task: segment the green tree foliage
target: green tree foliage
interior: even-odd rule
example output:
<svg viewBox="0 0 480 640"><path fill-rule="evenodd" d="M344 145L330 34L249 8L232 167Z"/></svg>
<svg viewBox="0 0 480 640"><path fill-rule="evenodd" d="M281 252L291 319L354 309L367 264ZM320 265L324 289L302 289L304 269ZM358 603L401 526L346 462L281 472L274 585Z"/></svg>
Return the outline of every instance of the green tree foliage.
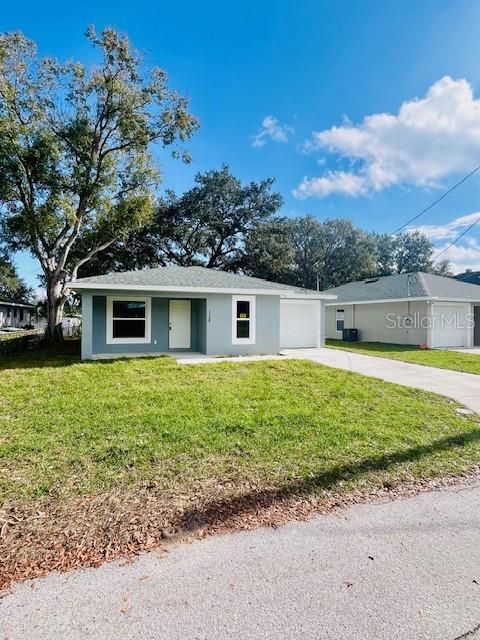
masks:
<svg viewBox="0 0 480 640"><path fill-rule="evenodd" d="M242 269L245 273L273 281L292 284L296 281L295 264L295 253L292 241L292 235L294 223L292 219L278 217L266 221L259 225L248 234L245 244L245 251L242 265Z"/></svg>
<svg viewBox="0 0 480 640"><path fill-rule="evenodd" d="M312 216L290 219L279 219L267 222L256 230L247 242L248 254L247 260L248 272L253 275L313 289L318 287L323 289L371 275L375 268L375 243L371 236L353 225L351 221L343 219L334 219L321 222Z"/></svg>
<svg viewBox="0 0 480 640"><path fill-rule="evenodd" d="M194 187L178 197L170 190L158 204L153 222L132 235L127 242L116 243L108 253L82 271L83 276L117 269L122 270L172 264L184 266L197 265L235 271L244 266L246 241L250 234L254 232L263 221L270 219L282 204L281 196L272 190L273 180L269 178L261 181L244 184L230 173L228 166L224 165L220 169L196 174Z"/></svg>
<svg viewBox="0 0 480 640"><path fill-rule="evenodd" d="M419 271L435 273L439 275L451 275L450 264L446 261L438 263L434 261L434 248L428 237L419 232L415 231L392 236L384 235L374 235L377 248L377 270L376 275L386 275Z"/></svg>
<svg viewBox="0 0 480 640"><path fill-rule="evenodd" d="M32 297L33 292L19 276L15 265L10 258L6 249L0 247L0 298L10 300L30 301Z"/></svg>
<svg viewBox="0 0 480 640"><path fill-rule="evenodd" d="M273 219L261 225L249 237L246 244L246 271L252 275L309 288L325 289L364 278L416 271L423 271L446 275L451 274L448 262L434 263L434 250L430 241L425 235L415 232L393 237L365 232L346 219L332 219L321 222L312 216L291 219Z"/></svg>
<svg viewBox="0 0 480 640"><path fill-rule="evenodd" d="M165 72L159 68L148 69L125 36L107 27L99 36L91 27L86 34L96 51L97 62L88 67L79 62L64 62L38 56L35 44L20 33L0 35L0 198L4 237L12 249L29 249L40 262L47 289L48 326L47 337L61 337L61 318L66 298L68 281L76 278L79 268L114 242L150 220L154 210L153 191L159 182L159 174L151 155L152 143L173 149L173 155L188 162L189 156L179 146L191 136L198 126L197 119L189 114L187 100L169 89Z"/></svg>

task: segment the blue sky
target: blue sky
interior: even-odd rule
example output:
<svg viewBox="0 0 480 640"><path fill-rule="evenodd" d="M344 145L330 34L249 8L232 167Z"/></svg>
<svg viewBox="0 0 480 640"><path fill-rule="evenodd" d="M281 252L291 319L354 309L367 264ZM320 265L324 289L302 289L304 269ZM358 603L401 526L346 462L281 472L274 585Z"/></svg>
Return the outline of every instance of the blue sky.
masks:
<svg viewBox="0 0 480 640"><path fill-rule="evenodd" d="M113 26L128 33L135 46L145 52L148 61L168 70L171 85L191 98L191 110L200 117L202 126L189 146L195 160L189 168L159 155L164 174L163 186L182 191L191 185L194 173L227 164L244 181L273 175L285 201L284 215L313 214L319 218L348 217L366 229L390 232L480 163L480 4L476 1L351 1L325 2L316 0L261 2L163 2L147 0L106 2L87 0L78 3L27 0L2 6L1 31L20 30L36 41L42 54L88 60L93 54L83 35L88 24ZM446 246L480 210L480 173L418 221L439 248ZM457 268L480 268L480 225L447 254ZM35 285L36 263L22 254L16 258L22 276Z"/></svg>

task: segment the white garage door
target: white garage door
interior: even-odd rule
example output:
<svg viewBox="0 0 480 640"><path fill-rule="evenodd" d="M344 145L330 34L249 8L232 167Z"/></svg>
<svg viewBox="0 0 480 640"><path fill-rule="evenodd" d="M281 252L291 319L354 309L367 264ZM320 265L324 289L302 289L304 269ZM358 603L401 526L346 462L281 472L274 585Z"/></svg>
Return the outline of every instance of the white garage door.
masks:
<svg viewBox="0 0 480 640"><path fill-rule="evenodd" d="M467 315L470 310L470 305L466 304L460 304L456 305L450 304L442 304L434 303L433 312L432 347L461 347L468 346L468 319Z"/></svg>
<svg viewBox="0 0 480 640"><path fill-rule="evenodd" d="M302 348L317 347L320 328L320 302L307 300L280 300L280 348Z"/></svg>

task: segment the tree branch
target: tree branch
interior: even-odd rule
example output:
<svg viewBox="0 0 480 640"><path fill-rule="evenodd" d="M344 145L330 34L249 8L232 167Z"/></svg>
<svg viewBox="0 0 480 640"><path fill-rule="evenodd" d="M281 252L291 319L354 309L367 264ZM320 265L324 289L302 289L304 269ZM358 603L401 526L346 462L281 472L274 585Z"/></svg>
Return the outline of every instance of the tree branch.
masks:
<svg viewBox="0 0 480 640"><path fill-rule="evenodd" d="M98 246L93 249L84 257L78 261L72 271L71 278L70 280L72 281L76 280L79 268L84 264L90 260L93 256L102 251L106 249L118 239L118 236Z"/></svg>

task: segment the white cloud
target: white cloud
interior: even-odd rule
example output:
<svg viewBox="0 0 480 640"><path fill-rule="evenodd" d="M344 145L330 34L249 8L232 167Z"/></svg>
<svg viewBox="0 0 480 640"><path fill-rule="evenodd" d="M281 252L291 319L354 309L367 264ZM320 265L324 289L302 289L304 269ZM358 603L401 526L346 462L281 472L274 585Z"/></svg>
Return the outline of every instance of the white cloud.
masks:
<svg viewBox="0 0 480 640"><path fill-rule="evenodd" d="M470 239L469 241L463 244L456 244L446 250L439 258L439 260L447 260L451 263L454 273L458 273L463 272L469 268L475 271L480 270L480 243L475 239ZM443 245L437 246L436 249L436 255L448 246L448 242Z"/></svg>
<svg viewBox="0 0 480 640"><path fill-rule="evenodd" d="M449 247L450 243L455 239L473 223L479 219L480 215L480 210L473 213L458 217L442 225L422 225L415 227L410 227L406 230L410 232L418 231L426 235L435 245L435 249L434 260L438 256L439 260L447 260L451 263L454 273L462 272L469 268L475 270L480 270L480 237L478 233L480 227L474 227L471 232L463 237L454 245Z"/></svg>
<svg viewBox="0 0 480 640"><path fill-rule="evenodd" d="M256 148L262 147L270 140L277 142L288 143L290 135L294 134L294 130L289 126L285 124L281 124L275 116L267 115L263 120L260 128L256 134L252 137L252 146Z"/></svg>
<svg viewBox="0 0 480 640"><path fill-rule="evenodd" d="M428 236L432 241L439 240L453 239L467 227L476 221L480 216L480 211L457 218L443 225L423 225L413 228L409 228L409 231L418 231Z"/></svg>
<svg viewBox="0 0 480 640"><path fill-rule="evenodd" d="M338 172L326 171L323 176L315 178L304 177L298 188L293 191L295 198L304 199L310 196L324 197L336 193L352 196L366 195L367 191L367 184L362 176L351 173L340 171Z"/></svg>
<svg viewBox="0 0 480 640"><path fill-rule="evenodd" d="M353 167L347 171L329 171L319 177L305 178L294 192L297 198L305 198L311 196L322 197L335 193L357 196L379 191L390 186L401 184L434 187L449 175L471 171L478 163L480 155L480 100L474 98L472 86L464 79L455 80L446 75L430 87L423 98L406 101L401 105L398 114L380 113L368 116L356 126L345 120L343 125L314 133L304 146L306 151L327 151L342 159L348 159ZM358 187L352 189L352 181L346 180L348 175Z"/></svg>

